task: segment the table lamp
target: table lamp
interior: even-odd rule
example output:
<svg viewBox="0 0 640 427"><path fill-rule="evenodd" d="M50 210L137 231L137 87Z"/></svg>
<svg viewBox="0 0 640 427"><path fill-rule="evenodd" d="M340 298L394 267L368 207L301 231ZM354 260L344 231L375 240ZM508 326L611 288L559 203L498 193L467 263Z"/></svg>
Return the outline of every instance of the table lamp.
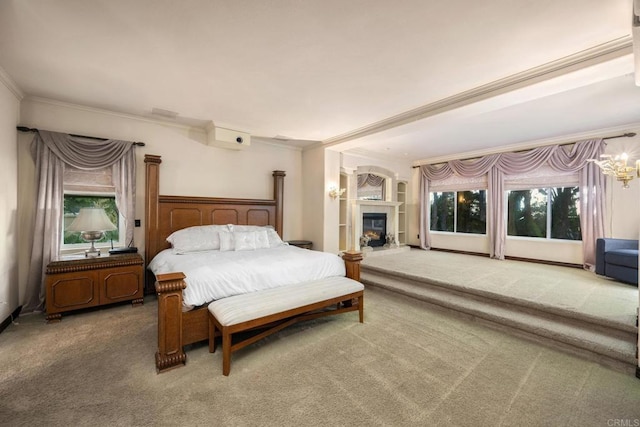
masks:
<svg viewBox="0 0 640 427"><path fill-rule="evenodd" d="M103 208L81 208L78 215L65 231L80 232L83 239L91 242L91 248L84 252L86 257L96 257L100 256L100 250L95 248L94 242L101 239L104 235L104 231L110 231L118 229L109 219Z"/></svg>

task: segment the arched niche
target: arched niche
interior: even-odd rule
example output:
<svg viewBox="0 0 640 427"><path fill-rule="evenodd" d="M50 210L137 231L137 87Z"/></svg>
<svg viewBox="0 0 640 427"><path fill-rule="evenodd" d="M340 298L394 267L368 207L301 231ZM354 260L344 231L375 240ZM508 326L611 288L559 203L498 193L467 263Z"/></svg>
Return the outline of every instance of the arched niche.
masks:
<svg viewBox="0 0 640 427"><path fill-rule="evenodd" d="M371 200L394 201L396 197L394 192L396 179L394 172L384 168L376 166L360 166L356 169L355 178L355 200ZM376 184L381 181L379 185Z"/></svg>

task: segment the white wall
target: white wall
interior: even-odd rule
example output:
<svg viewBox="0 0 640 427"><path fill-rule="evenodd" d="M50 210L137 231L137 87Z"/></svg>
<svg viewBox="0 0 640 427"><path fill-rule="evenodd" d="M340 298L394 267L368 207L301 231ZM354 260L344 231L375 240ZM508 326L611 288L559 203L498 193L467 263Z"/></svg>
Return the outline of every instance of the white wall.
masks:
<svg viewBox="0 0 640 427"><path fill-rule="evenodd" d="M322 250L326 252L339 253L339 225L340 203L339 199L332 199L328 194L331 187L339 188L340 182L340 169L341 157L339 152L327 149L324 154L325 168L325 181L324 190L322 193L322 199L325 205L324 209L325 213L324 226L324 242Z"/></svg>
<svg viewBox="0 0 640 427"><path fill-rule="evenodd" d="M18 174L16 125L19 121L20 100L0 74L0 180L1 184L0 189L0 322L6 320L19 305L18 268L18 240L17 221L18 217L17 206L17 192Z"/></svg>
<svg viewBox="0 0 640 427"><path fill-rule="evenodd" d="M314 147L303 151L302 156L302 167L304 171L303 186L301 197L303 207L301 214L304 218L303 227L303 238L312 241L314 250L323 250L324 246L325 220L325 216L323 194L325 186L324 159L324 149L320 147ZM336 231L338 227L336 223Z"/></svg>
<svg viewBox="0 0 640 427"><path fill-rule="evenodd" d="M54 131L143 142L147 145L137 148L137 175L136 218L144 219L144 191L145 173L144 154L162 155L160 171L160 194L269 199L273 198L272 170L284 170L286 174L284 185L284 239L302 239L302 150L252 140L250 147L241 151L228 150L204 145L205 135L203 130L116 113L42 99L24 99L21 108L21 125ZM144 224L134 232L135 244L143 253L144 243ZM29 164L30 158L26 155L21 157L21 162L26 162L25 169L34 166ZM25 237L28 232L26 224L20 231ZM12 136L15 144L15 124L12 124ZM25 196L28 200L34 198L33 192ZM32 135L26 134L20 139L31 139Z"/></svg>
<svg viewBox="0 0 640 427"><path fill-rule="evenodd" d="M608 186L609 192L607 200L607 236L623 238L637 239L639 234L640 212L637 208L637 201L640 196L640 179L634 179L630 184L630 188L624 190L621 184L608 176ZM551 261L575 264L582 264L583 260L581 244L574 242L550 241L538 239L514 238L507 238L505 252L507 256ZM431 233L432 247L437 248L472 252L489 253L489 242L487 237ZM633 160L640 159L640 135L632 138L611 139L607 141L606 153L619 154L626 151ZM420 174L414 171L413 178L413 197L416 201L415 212L416 224L419 219L419 197L418 193ZM416 237L417 232L410 236Z"/></svg>

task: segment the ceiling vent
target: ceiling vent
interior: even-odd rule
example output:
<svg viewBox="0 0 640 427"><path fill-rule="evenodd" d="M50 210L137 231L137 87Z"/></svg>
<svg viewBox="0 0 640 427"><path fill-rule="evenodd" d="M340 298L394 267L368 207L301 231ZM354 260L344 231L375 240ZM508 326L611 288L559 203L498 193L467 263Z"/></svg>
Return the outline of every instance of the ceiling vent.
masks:
<svg viewBox="0 0 640 427"><path fill-rule="evenodd" d="M243 150L250 146L251 142L251 135L247 133L225 128L217 127L212 124L207 127L207 145L222 148L236 150Z"/></svg>
<svg viewBox="0 0 640 427"><path fill-rule="evenodd" d="M179 114L176 112L159 108L158 108L153 107L151 113L152 115L159 116L163 118L175 120L178 116Z"/></svg>

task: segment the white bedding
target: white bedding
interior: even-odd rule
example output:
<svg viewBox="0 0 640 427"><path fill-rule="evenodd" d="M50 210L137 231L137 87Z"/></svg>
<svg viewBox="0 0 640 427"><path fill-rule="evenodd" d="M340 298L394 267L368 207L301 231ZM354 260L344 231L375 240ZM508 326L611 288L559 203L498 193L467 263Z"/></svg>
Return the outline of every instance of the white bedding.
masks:
<svg viewBox="0 0 640 427"><path fill-rule="evenodd" d="M156 275L174 272L184 272L187 286L183 293L184 305L190 307L202 305L224 297L329 277L345 275L344 261L338 255L304 249L293 246L284 245L277 247L247 251L223 251L215 250L177 255L170 249L165 250L156 255L149 265L149 269Z"/></svg>

